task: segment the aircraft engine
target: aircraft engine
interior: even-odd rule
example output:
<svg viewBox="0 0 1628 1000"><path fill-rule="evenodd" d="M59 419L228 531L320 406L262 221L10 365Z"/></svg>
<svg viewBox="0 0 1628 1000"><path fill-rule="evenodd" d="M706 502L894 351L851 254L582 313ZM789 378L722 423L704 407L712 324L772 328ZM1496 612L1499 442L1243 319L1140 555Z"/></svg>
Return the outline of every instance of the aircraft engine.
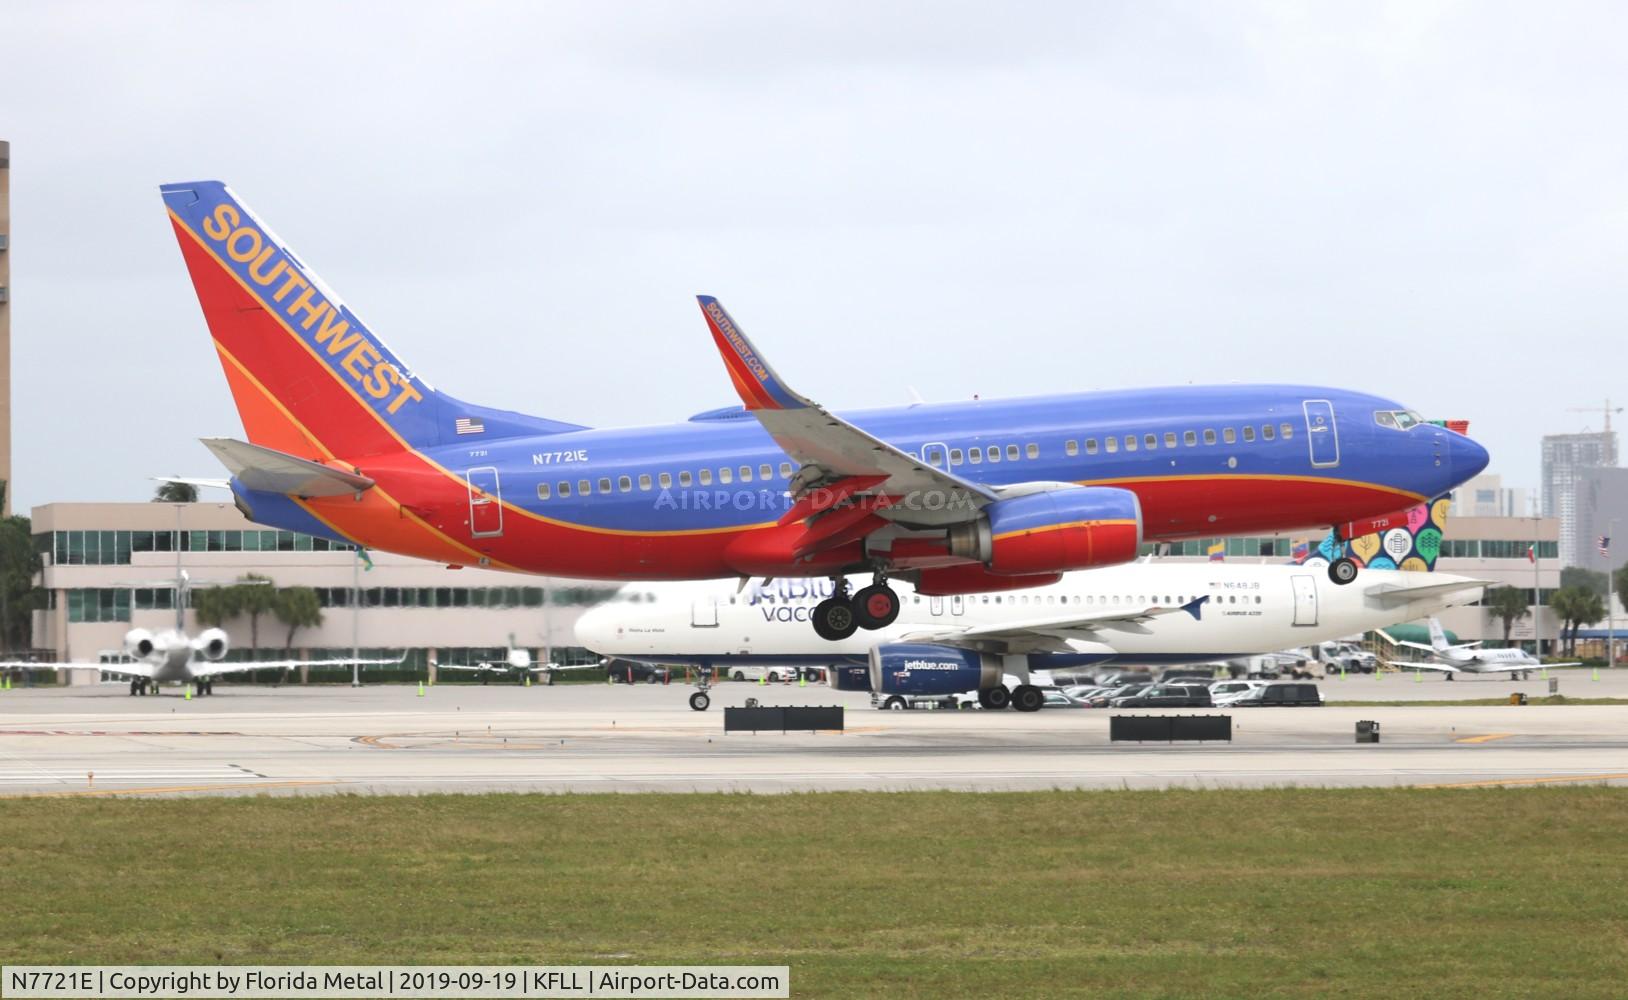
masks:
<svg viewBox="0 0 1628 1000"><path fill-rule="evenodd" d="M947 695L1000 686L1003 676L1001 657L949 646L923 643L884 643L871 649L869 669L871 691L886 695Z"/></svg>
<svg viewBox="0 0 1628 1000"><path fill-rule="evenodd" d="M841 664L832 666L827 672L827 683L833 688L840 691L871 691L869 665Z"/></svg>
<svg viewBox="0 0 1628 1000"><path fill-rule="evenodd" d="M149 631L141 628L135 628L128 631L124 638L125 649L130 656L139 659L144 659L152 654L156 647L154 635Z"/></svg>
<svg viewBox="0 0 1628 1000"><path fill-rule="evenodd" d="M1111 487L1073 487L1006 498L989 505L980 520L949 529L950 554L980 562L993 574L1005 576L1044 575L1127 562L1135 558L1143 534L1139 501L1132 491Z"/></svg>
<svg viewBox="0 0 1628 1000"><path fill-rule="evenodd" d="M229 648L228 637L225 631L218 628L210 628L201 633L194 642L194 648L207 659L213 661L220 661L227 653Z"/></svg>

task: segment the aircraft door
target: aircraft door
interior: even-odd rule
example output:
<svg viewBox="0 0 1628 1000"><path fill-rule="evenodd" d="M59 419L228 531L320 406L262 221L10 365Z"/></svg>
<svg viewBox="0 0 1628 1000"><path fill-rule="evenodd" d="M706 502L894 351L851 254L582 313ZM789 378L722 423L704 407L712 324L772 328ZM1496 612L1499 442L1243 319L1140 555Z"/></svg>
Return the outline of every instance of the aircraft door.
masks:
<svg viewBox="0 0 1628 1000"><path fill-rule="evenodd" d="M930 442L923 445L921 451L922 459L924 463L945 472L950 471L950 466L947 446L940 442Z"/></svg>
<svg viewBox="0 0 1628 1000"><path fill-rule="evenodd" d="M716 603L714 599L708 598L692 602L692 627L717 628L719 623Z"/></svg>
<svg viewBox="0 0 1628 1000"><path fill-rule="evenodd" d="M1339 447L1336 424L1332 404L1326 400L1307 400L1303 404L1307 428L1312 467L1323 468L1337 467L1339 463Z"/></svg>
<svg viewBox="0 0 1628 1000"><path fill-rule="evenodd" d="M503 532L502 504L498 473L495 466L467 469L466 478L469 495L469 525L471 537L477 538L501 536Z"/></svg>
<svg viewBox="0 0 1628 1000"><path fill-rule="evenodd" d="M1312 575L1295 575L1291 577L1293 589L1294 609L1293 626L1316 626L1318 622L1318 599L1316 585L1316 577Z"/></svg>

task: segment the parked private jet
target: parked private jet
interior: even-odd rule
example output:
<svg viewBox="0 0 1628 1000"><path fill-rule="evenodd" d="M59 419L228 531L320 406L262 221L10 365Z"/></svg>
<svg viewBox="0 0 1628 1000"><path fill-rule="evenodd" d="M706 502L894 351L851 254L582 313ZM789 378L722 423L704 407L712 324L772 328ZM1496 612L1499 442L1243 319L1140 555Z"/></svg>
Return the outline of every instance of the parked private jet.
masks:
<svg viewBox="0 0 1628 1000"><path fill-rule="evenodd" d="M1509 672L1511 680L1526 679L1530 671L1536 669L1580 666L1580 662L1546 663L1520 648L1478 649L1480 641L1454 645L1449 643L1439 620L1433 617L1429 619L1430 645L1395 639L1381 628L1378 633L1393 645L1420 650L1431 655L1429 660L1410 662L1386 662L1398 668L1443 672L1449 682L1459 673L1484 674Z"/></svg>

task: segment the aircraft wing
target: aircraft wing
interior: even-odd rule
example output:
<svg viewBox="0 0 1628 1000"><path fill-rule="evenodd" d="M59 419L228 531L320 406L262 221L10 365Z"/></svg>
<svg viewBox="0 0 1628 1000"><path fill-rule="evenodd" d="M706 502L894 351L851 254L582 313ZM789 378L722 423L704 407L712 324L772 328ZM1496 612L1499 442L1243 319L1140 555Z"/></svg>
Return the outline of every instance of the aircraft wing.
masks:
<svg viewBox="0 0 1628 1000"><path fill-rule="evenodd" d="M1383 660L1386 665L1399 670L1424 670L1447 673L1465 672L1459 667L1437 662L1407 662Z"/></svg>
<svg viewBox="0 0 1628 1000"><path fill-rule="evenodd" d="M500 666L489 664L466 665L458 664L437 664L437 673L444 670L474 672L487 672L494 673L505 672L510 668L506 666Z"/></svg>
<svg viewBox="0 0 1628 1000"><path fill-rule="evenodd" d="M1064 651L1068 639L1097 639L1102 631L1148 632L1146 625L1157 617L1184 612L1200 620L1202 605L1210 601L1207 595L1176 607L1151 606L1135 609L1096 612L989 625L926 630L903 635L901 641L938 643L979 649L988 652Z"/></svg>
<svg viewBox="0 0 1628 1000"><path fill-rule="evenodd" d="M350 658L318 660L282 660L194 662L188 666L194 677L212 677L220 675L262 669L295 669L306 666L314 667L398 665L405 661L404 657L399 659L384 659Z"/></svg>
<svg viewBox="0 0 1628 1000"><path fill-rule="evenodd" d="M816 486L830 486L838 500L870 491L890 497L933 496L932 503L913 504L909 509L879 501L872 509L879 518L906 524L940 526L974 520L981 509L998 498L993 490L928 464L854 426L813 401L789 389L714 297L698 296L700 306L730 376L744 404L776 442L801 468L792 482L793 494L801 494ZM818 512L819 506L806 505L805 517ZM797 505L790 514L797 514L805 505Z"/></svg>
<svg viewBox="0 0 1628 1000"><path fill-rule="evenodd" d="M139 662L119 663L65 662L25 661L0 661L0 670L25 669L95 669L127 676L152 677L154 669L151 665Z"/></svg>

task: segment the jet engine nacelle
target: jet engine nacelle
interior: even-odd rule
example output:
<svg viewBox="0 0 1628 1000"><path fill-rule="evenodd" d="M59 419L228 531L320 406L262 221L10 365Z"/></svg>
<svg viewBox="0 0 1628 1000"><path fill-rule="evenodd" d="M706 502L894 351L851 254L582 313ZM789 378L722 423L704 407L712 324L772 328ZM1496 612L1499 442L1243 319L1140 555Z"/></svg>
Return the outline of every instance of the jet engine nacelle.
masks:
<svg viewBox="0 0 1628 1000"><path fill-rule="evenodd" d="M948 695L995 687L1001 684L1003 676L1002 661L999 656L948 646L923 643L878 644L871 650L869 668L871 691L886 695Z"/></svg>
<svg viewBox="0 0 1628 1000"><path fill-rule="evenodd" d="M827 683L833 688L840 691L871 691L870 666L858 664L838 664L827 670Z"/></svg>
<svg viewBox="0 0 1628 1000"><path fill-rule="evenodd" d="M156 648L155 638L151 632L142 628L135 628L128 631L124 638L125 649L129 655L137 659L144 659L152 655Z"/></svg>
<svg viewBox="0 0 1628 1000"><path fill-rule="evenodd" d="M977 521L949 529L949 550L954 555L981 562L994 574L1012 576L1050 574L1133 561L1142 537L1140 502L1132 491L1111 487L1074 487L1006 498L989 505Z"/></svg>
<svg viewBox="0 0 1628 1000"><path fill-rule="evenodd" d="M229 647L228 637L226 632L218 628L210 628L201 633L194 642L194 647L200 655L211 661L219 661L227 654Z"/></svg>

